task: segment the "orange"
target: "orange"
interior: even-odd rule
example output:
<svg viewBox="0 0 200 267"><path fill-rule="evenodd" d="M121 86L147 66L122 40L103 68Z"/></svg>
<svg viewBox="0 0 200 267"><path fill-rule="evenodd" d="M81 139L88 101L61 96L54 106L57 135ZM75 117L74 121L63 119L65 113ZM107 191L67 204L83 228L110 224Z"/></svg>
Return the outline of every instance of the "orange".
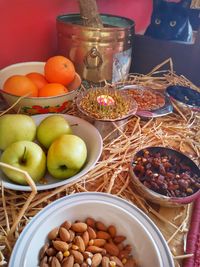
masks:
<svg viewBox="0 0 200 267"><path fill-rule="evenodd" d="M57 83L49 83L47 84L43 87L40 89L39 90L38 96L41 97L57 96L58 95L65 94L69 91L67 89L64 85Z"/></svg>
<svg viewBox="0 0 200 267"><path fill-rule="evenodd" d="M48 83L43 74L35 72L31 72L31 73L26 74L26 78L27 77L32 80L32 81L37 87L39 89L41 88Z"/></svg>
<svg viewBox="0 0 200 267"><path fill-rule="evenodd" d="M3 90L14 95L20 96L24 96L26 95L29 97L37 97L38 95L38 89L34 83L27 77L23 75L12 75L6 80L3 86Z"/></svg>
<svg viewBox="0 0 200 267"><path fill-rule="evenodd" d="M71 61L67 58L63 56L57 55L59 56L54 56L48 59L46 63L45 62L44 70L45 76L48 81L48 82L55 83L60 83L64 85L68 85L71 81L72 82L75 77L75 68L73 62Z"/></svg>

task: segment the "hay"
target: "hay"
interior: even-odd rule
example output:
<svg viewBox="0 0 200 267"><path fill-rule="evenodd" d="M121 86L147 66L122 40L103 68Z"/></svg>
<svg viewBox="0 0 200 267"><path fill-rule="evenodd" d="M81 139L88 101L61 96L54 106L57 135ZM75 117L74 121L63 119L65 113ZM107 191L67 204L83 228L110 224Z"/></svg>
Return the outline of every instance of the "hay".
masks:
<svg viewBox="0 0 200 267"><path fill-rule="evenodd" d="M0 223L0 245L1 246L0 257L4 260L8 261L14 245L18 237L31 218L37 214L41 209L53 201L63 196L80 192L94 191L105 192L116 195L136 205L148 215L156 224L163 234L167 241L175 260L176 266L181 266L182 259L193 256L185 254L185 237L189 228L190 219L192 210L192 204L177 208L172 208L160 207L149 203L135 192L129 173L129 164L135 152L146 146L162 145L176 149L188 155L199 165L200 145L200 115L187 109L182 109L174 105L175 112L164 117L147 120L143 120L136 116L132 117L126 122L124 132L115 139L110 142L106 142L107 137L104 138L104 145L102 155L96 166L80 179L80 181L47 191L37 192L36 188L32 185L32 192L19 192L7 189L1 186ZM156 90L164 90L168 85L175 84L188 85L197 90L199 89L184 77L176 75L173 70L173 66L171 58L155 68L148 75L130 74L126 82L152 87ZM67 114L77 115L77 111L75 105ZM163 71L158 70L169 63L169 70ZM116 125L116 131L119 130Z"/></svg>

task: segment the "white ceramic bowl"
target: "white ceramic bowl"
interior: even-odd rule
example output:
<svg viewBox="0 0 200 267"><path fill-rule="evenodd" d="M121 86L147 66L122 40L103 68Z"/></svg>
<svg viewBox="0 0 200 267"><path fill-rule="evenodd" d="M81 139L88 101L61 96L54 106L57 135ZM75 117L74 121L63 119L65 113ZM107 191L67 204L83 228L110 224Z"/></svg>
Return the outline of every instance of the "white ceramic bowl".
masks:
<svg viewBox="0 0 200 267"><path fill-rule="evenodd" d="M63 180L54 179L48 172L45 176L46 180L46 184L36 183L37 190L45 190L50 189L67 184L80 180L82 176L86 174L97 162L102 152L103 142L100 134L94 126L88 122L84 120L74 116L61 114L71 125L75 125L72 128L74 134L80 137L85 141L87 148L88 153L86 162L81 170L75 175L67 179ZM0 170L0 182L3 182L4 187L11 189L25 191L31 191L30 186L27 186L16 184L7 178L6 178L4 174ZM45 117L52 115L53 114L44 114L42 115L36 115L32 116L37 126Z"/></svg>
<svg viewBox="0 0 200 267"><path fill-rule="evenodd" d="M77 90L81 84L81 80L80 76L76 73L75 79L68 85L69 93L64 94L56 96L48 97L25 97L20 99L20 97L6 92L4 90L0 90L2 96L9 106L15 105L13 108L13 111L31 115L37 114L52 113L60 113L64 112L69 109L76 94ZM22 62L24 63L19 63L11 65L0 70L0 89L2 89L3 85L7 78L13 75L25 75L31 72L36 72L44 74L44 68L45 62ZM15 102L19 101L20 102L16 104L17 103Z"/></svg>
<svg viewBox="0 0 200 267"><path fill-rule="evenodd" d="M40 250L46 241L48 232L54 228L61 225L66 220L74 221L77 220L83 220L88 217L92 217L105 223L106 225L113 224L117 227L117 233L124 235L127 237L126 243L131 245L133 248L133 254L138 260L141 267L173 267L174 265L171 254L166 242L158 229L155 225L140 209L126 201L112 195L103 193L89 193L78 193L64 197L52 203L39 212L29 223L22 232L16 243L10 259L9 267L34 267L38 266L38 256Z"/></svg>

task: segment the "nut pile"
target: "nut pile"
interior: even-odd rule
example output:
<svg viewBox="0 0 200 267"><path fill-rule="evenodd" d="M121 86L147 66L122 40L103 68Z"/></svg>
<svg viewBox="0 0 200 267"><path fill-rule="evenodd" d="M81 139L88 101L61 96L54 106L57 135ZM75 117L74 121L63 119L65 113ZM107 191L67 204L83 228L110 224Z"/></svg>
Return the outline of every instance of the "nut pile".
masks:
<svg viewBox="0 0 200 267"><path fill-rule="evenodd" d="M136 101L138 105L138 110L145 110L149 111L158 109L164 106L165 104L165 100L164 96L159 93L153 92L153 91L149 89L150 90L143 88L145 89L129 89L128 92Z"/></svg>
<svg viewBox="0 0 200 267"><path fill-rule="evenodd" d="M185 197L191 195L200 189L200 178L197 174L193 173L190 166L184 163L181 159L174 155L166 154L164 151L155 153L148 151L145 148L140 156L136 156L132 164L134 173L145 186L150 189L158 193L171 197Z"/></svg>
<svg viewBox="0 0 200 267"><path fill-rule="evenodd" d="M117 231L115 225L109 225L108 227L100 221L88 217L84 222L80 221L76 221L73 223L66 221L60 226L50 231L48 235L48 242L44 245L40 251L39 260L39 267L95 267L99 266L106 267L134 267L138 266L135 260L131 254L132 249L129 244L124 244L126 237L121 235L117 235Z"/></svg>

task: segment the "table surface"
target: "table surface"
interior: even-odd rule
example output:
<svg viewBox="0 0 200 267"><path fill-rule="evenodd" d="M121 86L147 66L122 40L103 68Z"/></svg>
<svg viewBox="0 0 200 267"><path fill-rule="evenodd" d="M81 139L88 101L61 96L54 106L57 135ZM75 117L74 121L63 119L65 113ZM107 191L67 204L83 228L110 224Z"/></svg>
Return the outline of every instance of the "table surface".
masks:
<svg viewBox="0 0 200 267"><path fill-rule="evenodd" d="M200 119L200 113L195 113L188 109L182 110L174 104L174 112L164 117L150 119L144 120L136 116L130 118L126 124L123 132L116 138L109 142L105 139L101 158L93 169L87 174L82 177L81 180L73 184L67 185L47 191L37 192L19 192L7 189L1 186L0 223L1 224L0 233L1 239L0 244L7 247L1 251L8 261L11 252L17 238L31 217L44 207L53 201L63 196L77 192L94 191L111 193L129 201L136 205L146 213L155 223L159 228L167 241L175 260L175 266L182 266L182 261L185 256L185 238L190 225L190 220L192 212L192 204L183 206L178 208L167 208L152 204L148 202L136 193L129 174L129 164L134 153L145 146L152 146L161 145L177 149L186 154L200 166L199 154L200 156L200 135L199 131ZM164 79L152 79L149 75L148 83L152 85L159 90L166 87L166 84L172 84L172 79L178 79L176 75L172 76L170 72ZM146 77L137 78L137 84L143 84L147 85L147 81ZM75 106L66 114L79 115Z"/></svg>

